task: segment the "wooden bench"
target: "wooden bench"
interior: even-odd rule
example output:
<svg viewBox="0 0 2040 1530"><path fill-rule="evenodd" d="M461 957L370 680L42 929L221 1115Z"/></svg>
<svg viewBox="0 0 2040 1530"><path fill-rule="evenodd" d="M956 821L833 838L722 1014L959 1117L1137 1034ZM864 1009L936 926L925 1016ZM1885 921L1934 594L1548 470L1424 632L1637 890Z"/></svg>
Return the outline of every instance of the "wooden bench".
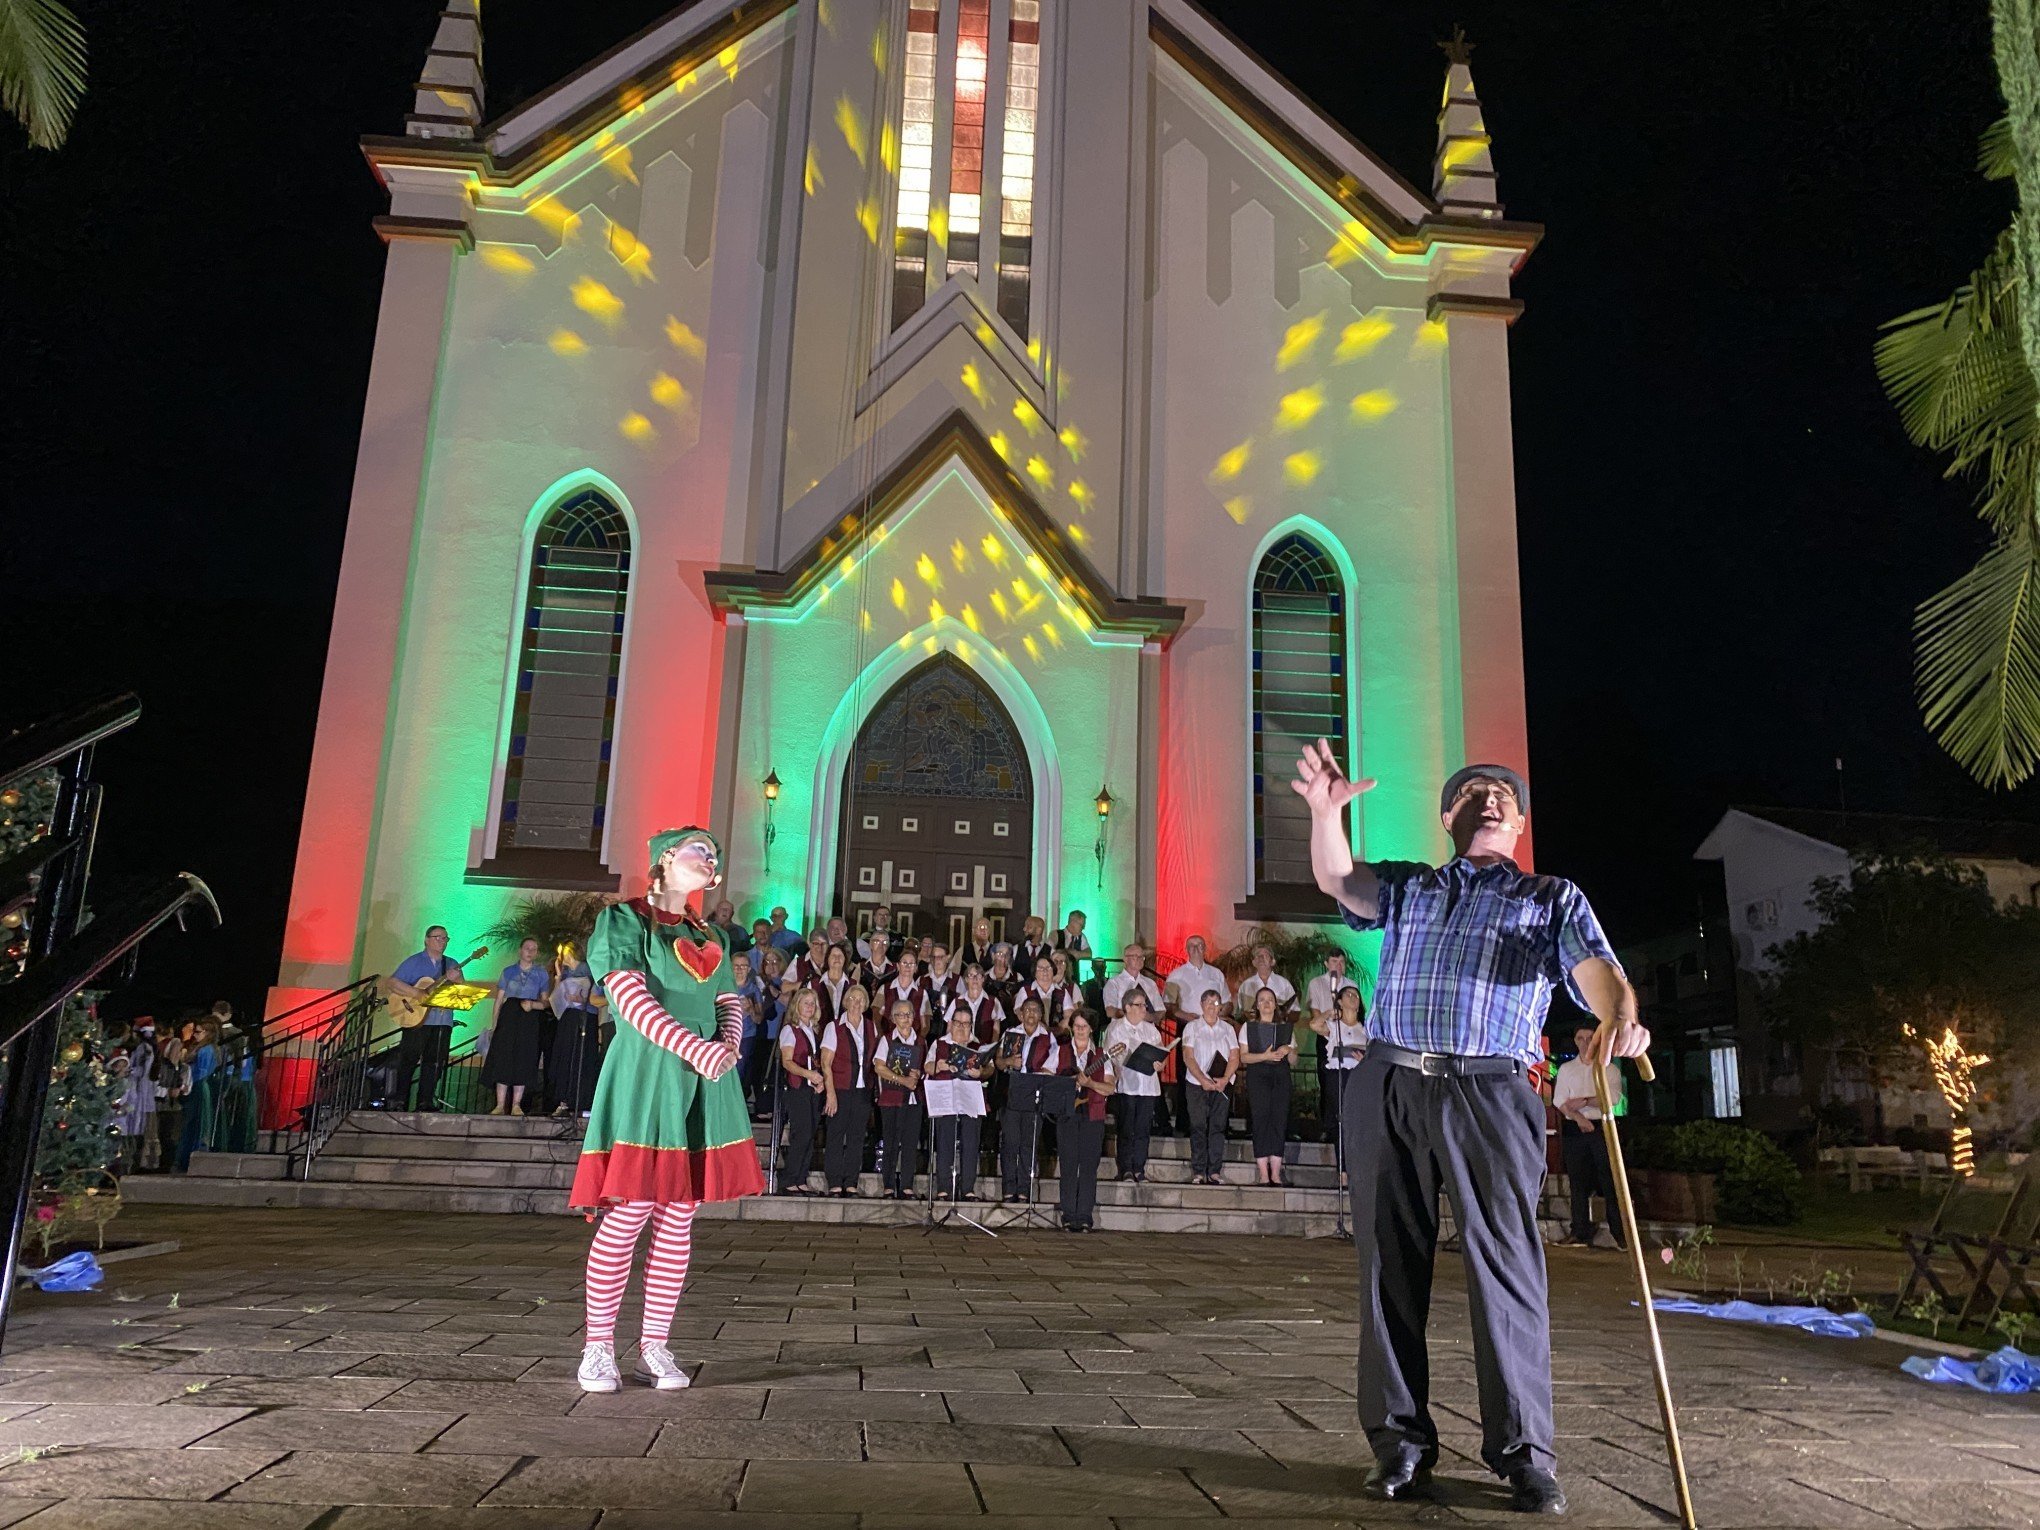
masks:
<svg viewBox="0 0 2040 1530"><path fill-rule="evenodd" d="M2029 1197L2032 1176L2022 1173L2007 1192L1996 1177L1970 1176L1953 1179L1926 1226L1890 1230L1913 1265L1893 1303L1892 1312L1897 1315L1923 1283L1948 1312L1968 1315L1978 1300L1986 1267L1997 1273L2013 1269L2004 1257L1990 1254L2024 1223L2014 1222ZM1959 1289L1951 1290L1934 1261L1951 1261L1961 1273L1951 1276ZM2023 1263L2015 1280L2007 1274L2007 1289L1993 1299L2000 1302L2012 1287L2024 1288Z"/></svg>

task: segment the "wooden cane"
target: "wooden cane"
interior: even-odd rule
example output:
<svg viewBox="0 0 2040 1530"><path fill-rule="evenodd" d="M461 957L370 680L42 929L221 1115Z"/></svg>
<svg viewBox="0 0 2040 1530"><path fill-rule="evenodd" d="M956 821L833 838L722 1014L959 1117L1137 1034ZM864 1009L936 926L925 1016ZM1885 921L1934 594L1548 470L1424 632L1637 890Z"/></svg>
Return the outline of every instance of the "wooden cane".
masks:
<svg viewBox="0 0 2040 1530"><path fill-rule="evenodd" d="M1632 1268L1637 1282L1649 1345L1657 1400L1684 1530L1698 1530L1654 1304L1650 1276L1638 1229L1605 1065L1593 1068L1597 1097L1610 1163L1616 1202ZM1654 1070L1646 1054L1633 1059L1644 1082L1654 1082Z"/></svg>

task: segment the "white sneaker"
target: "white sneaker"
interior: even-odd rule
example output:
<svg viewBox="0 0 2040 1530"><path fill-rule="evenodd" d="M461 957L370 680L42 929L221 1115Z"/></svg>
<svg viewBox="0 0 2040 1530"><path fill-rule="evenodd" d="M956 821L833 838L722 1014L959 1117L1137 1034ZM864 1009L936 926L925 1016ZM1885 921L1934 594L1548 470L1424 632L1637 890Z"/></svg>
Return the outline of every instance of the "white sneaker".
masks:
<svg viewBox="0 0 2040 1530"><path fill-rule="evenodd" d="M621 1379L615 1355L613 1343L591 1342L586 1344L578 1372L578 1381L585 1392L617 1392L621 1386Z"/></svg>
<svg viewBox="0 0 2040 1530"><path fill-rule="evenodd" d="M641 1344L636 1372L639 1376L650 1380L656 1389L664 1390L686 1389L690 1384L689 1378L666 1346Z"/></svg>

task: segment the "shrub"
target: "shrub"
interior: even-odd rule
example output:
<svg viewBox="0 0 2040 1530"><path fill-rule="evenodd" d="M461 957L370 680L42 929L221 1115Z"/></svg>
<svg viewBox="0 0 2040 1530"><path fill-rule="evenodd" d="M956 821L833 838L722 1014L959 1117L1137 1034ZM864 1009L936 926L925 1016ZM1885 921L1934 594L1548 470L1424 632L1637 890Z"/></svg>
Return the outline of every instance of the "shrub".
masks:
<svg viewBox="0 0 2040 1530"><path fill-rule="evenodd" d="M1761 1225L1786 1225L1797 1219L1801 1178L1797 1166L1770 1138L1759 1132L1717 1121L1700 1121L1681 1126L1668 1133L1663 1148L1665 1167L1681 1172L1715 1174L1718 1213L1725 1222Z"/></svg>

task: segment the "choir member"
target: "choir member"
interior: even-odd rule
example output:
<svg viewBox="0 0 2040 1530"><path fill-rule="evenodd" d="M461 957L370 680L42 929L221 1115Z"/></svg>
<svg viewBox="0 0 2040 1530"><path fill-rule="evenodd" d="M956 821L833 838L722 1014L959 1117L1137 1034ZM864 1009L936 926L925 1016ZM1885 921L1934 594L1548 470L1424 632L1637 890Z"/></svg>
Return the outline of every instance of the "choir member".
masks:
<svg viewBox="0 0 2040 1530"><path fill-rule="evenodd" d="M1067 951L1074 957L1091 956L1092 950L1085 933L1086 917L1082 910L1071 910L1067 916L1066 924L1051 935L1050 943L1053 948Z"/></svg>
<svg viewBox="0 0 2040 1530"><path fill-rule="evenodd" d="M1047 937L1044 920L1039 916L1030 915L1024 920L1022 935L1014 954L1014 969L1024 976L1033 975L1038 960L1047 955L1052 948ZM1054 1029L1054 1017L1050 1015L1050 1025Z"/></svg>
<svg viewBox="0 0 2040 1530"><path fill-rule="evenodd" d="M871 1108L870 1089L872 1060L880 1039L868 1012L868 992L860 985L852 983L844 990L842 1010L824 1031L823 1052L825 1140L825 1183L828 1194L843 1198L856 1196Z"/></svg>
<svg viewBox="0 0 2040 1530"><path fill-rule="evenodd" d="M1011 1013L1017 1014L1022 977L1011 966L1012 947L1004 942L993 945L991 963L986 969L984 977L985 988ZM1047 1014L1044 1008L1044 1023Z"/></svg>
<svg viewBox="0 0 2040 1530"><path fill-rule="evenodd" d="M1000 1157L1004 1200L1026 1199L1033 1183L1040 1120L1035 1091L1011 1086L1001 1121ZM1061 1070L1062 1046L1044 1025L1042 1008L1037 1001L1027 1000L1020 1005L1020 1022L1002 1036L996 1066L1001 1072L1033 1078L1053 1076Z"/></svg>
<svg viewBox="0 0 2040 1530"><path fill-rule="evenodd" d="M1115 1095L1118 1120L1116 1159L1119 1180L1144 1184L1156 1102L1162 1088L1156 1071L1144 1072L1126 1067L1128 1057L1142 1044L1165 1047L1161 1032L1150 1016L1146 992L1137 986L1125 991L1122 1014L1110 1022L1104 1034L1104 1049L1117 1070Z"/></svg>
<svg viewBox="0 0 2040 1530"><path fill-rule="evenodd" d="M975 1185L979 1162L980 1129L985 1110L983 1080L986 1070L982 1052L973 1046L973 1021L971 1011L959 1006L949 1011L947 1035L933 1043L928 1052L927 1079L977 1085L974 1089L958 1090L955 1111L933 1114L931 1099L934 1188L952 1200L977 1201Z"/></svg>
<svg viewBox="0 0 2040 1530"><path fill-rule="evenodd" d="M781 1194L808 1195L816 1130L825 1086L821 1053L822 1010L819 995L812 989L801 989L795 994L780 1030L778 1052L781 1071L781 1107L786 1126L785 1152L779 1179Z"/></svg>
<svg viewBox="0 0 2040 1530"><path fill-rule="evenodd" d="M890 1028L885 1032L874 1055L874 1072L877 1077L883 1151L881 1167L881 1195L904 1201L912 1196L923 1117L922 1085L926 1053L916 1004L897 998L890 1003ZM902 952L902 965L912 961L911 952Z"/></svg>
<svg viewBox="0 0 2040 1530"><path fill-rule="evenodd" d="M863 964L867 983L873 985L889 977L903 943L892 928L890 908L882 904L874 909L868 931L856 941L856 952Z"/></svg>
<svg viewBox="0 0 2040 1530"><path fill-rule="evenodd" d="M890 1015L895 1005L904 1004L910 1009L917 1033L925 1038L928 1030L929 997L918 970L918 955L912 947L900 951L894 974L880 986L873 1000L875 1007L882 1013Z"/></svg>
<svg viewBox="0 0 2040 1530"><path fill-rule="evenodd" d="M951 1017L960 1009L970 1018L972 1043L981 1047L995 1043L1006 1028L1008 1016L1000 1002L985 989L983 969L973 963L965 968L961 989L951 1001Z"/></svg>
<svg viewBox="0 0 2040 1530"><path fill-rule="evenodd" d="M1345 1087L1365 1051L1368 1039L1361 991L1351 984L1336 991L1333 1014L1323 1021L1313 1019L1310 1027L1321 1037L1323 1097L1328 1106L1323 1119L1328 1136L1338 1132L1342 1118Z"/></svg>
<svg viewBox="0 0 2040 1530"><path fill-rule="evenodd" d="M950 969L950 957L946 945L931 941L926 969L923 974L923 982L928 991L932 1015L945 1021L951 1000L960 988L960 977Z"/></svg>
<svg viewBox="0 0 2040 1530"><path fill-rule="evenodd" d="M1113 1062L1094 1045L1090 1020L1081 1010L1071 1017L1069 1042L1062 1059L1063 1072L1074 1076L1075 1104L1058 1121L1058 1150L1061 1214L1066 1231L1089 1232L1092 1227L1107 1100L1114 1093L1118 1074Z"/></svg>
<svg viewBox="0 0 2040 1530"><path fill-rule="evenodd" d="M1291 1089L1290 1061L1296 1051L1292 1024L1282 1009L1276 987L1265 982L1252 993L1253 1014L1244 1024L1245 1034L1240 1055L1244 1073L1258 1183L1282 1186L1283 1157Z"/></svg>
<svg viewBox="0 0 2040 1530"><path fill-rule="evenodd" d="M838 945L828 947L823 966L805 985L817 994L821 1002L823 1023L828 1025L842 1013L845 996L851 988L859 986L855 976L850 970L850 954L847 947Z"/></svg>
<svg viewBox="0 0 2040 1530"><path fill-rule="evenodd" d="M1267 945L1256 945L1252 953L1253 970L1241 982L1236 997L1237 1012L1242 1018L1251 1019L1255 1014L1255 996L1264 987L1274 990L1279 1009L1287 1019L1295 1007L1297 994L1293 984L1285 977L1273 970L1273 952Z"/></svg>
<svg viewBox="0 0 2040 1530"><path fill-rule="evenodd" d="M809 936L805 948L790 958L785 981L795 986L809 986L826 968L830 943L820 931Z"/></svg>
<svg viewBox="0 0 2040 1530"><path fill-rule="evenodd" d="M1082 992L1073 984L1059 984L1056 979L1054 962L1047 954L1034 961L1031 969L1032 979L1016 996L1016 1003L1031 998L1042 1004L1048 1026L1060 1039L1067 1040L1071 1015L1083 1007Z"/></svg>
<svg viewBox="0 0 2040 1530"><path fill-rule="evenodd" d="M1334 948L1328 957L1326 970L1310 980L1305 989L1304 1012L1308 1027L1321 1038L1319 1048L1319 1069L1320 1121L1328 1124L1337 1118L1338 1102L1334 1086L1343 1083L1351 1067L1335 1072L1326 1029L1337 1007L1337 995L1348 988L1357 988L1348 971L1348 959L1344 949Z"/></svg>
<svg viewBox="0 0 2040 1530"><path fill-rule="evenodd" d="M1179 1046L1189 1086L1192 1184L1222 1185L1225 1133L1229 1110L1227 1090L1239 1058L1239 1037L1226 1018L1217 990L1207 990L1202 997L1200 1017L1184 1028Z"/></svg>
<svg viewBox="0 0 2040 1530"><path fill-rule="evenodd" d="M992 925L988 919L980 918L973 923L968 941L957 954L959 965L965 968L973 963L990 970L994 942Z"/></svg>

